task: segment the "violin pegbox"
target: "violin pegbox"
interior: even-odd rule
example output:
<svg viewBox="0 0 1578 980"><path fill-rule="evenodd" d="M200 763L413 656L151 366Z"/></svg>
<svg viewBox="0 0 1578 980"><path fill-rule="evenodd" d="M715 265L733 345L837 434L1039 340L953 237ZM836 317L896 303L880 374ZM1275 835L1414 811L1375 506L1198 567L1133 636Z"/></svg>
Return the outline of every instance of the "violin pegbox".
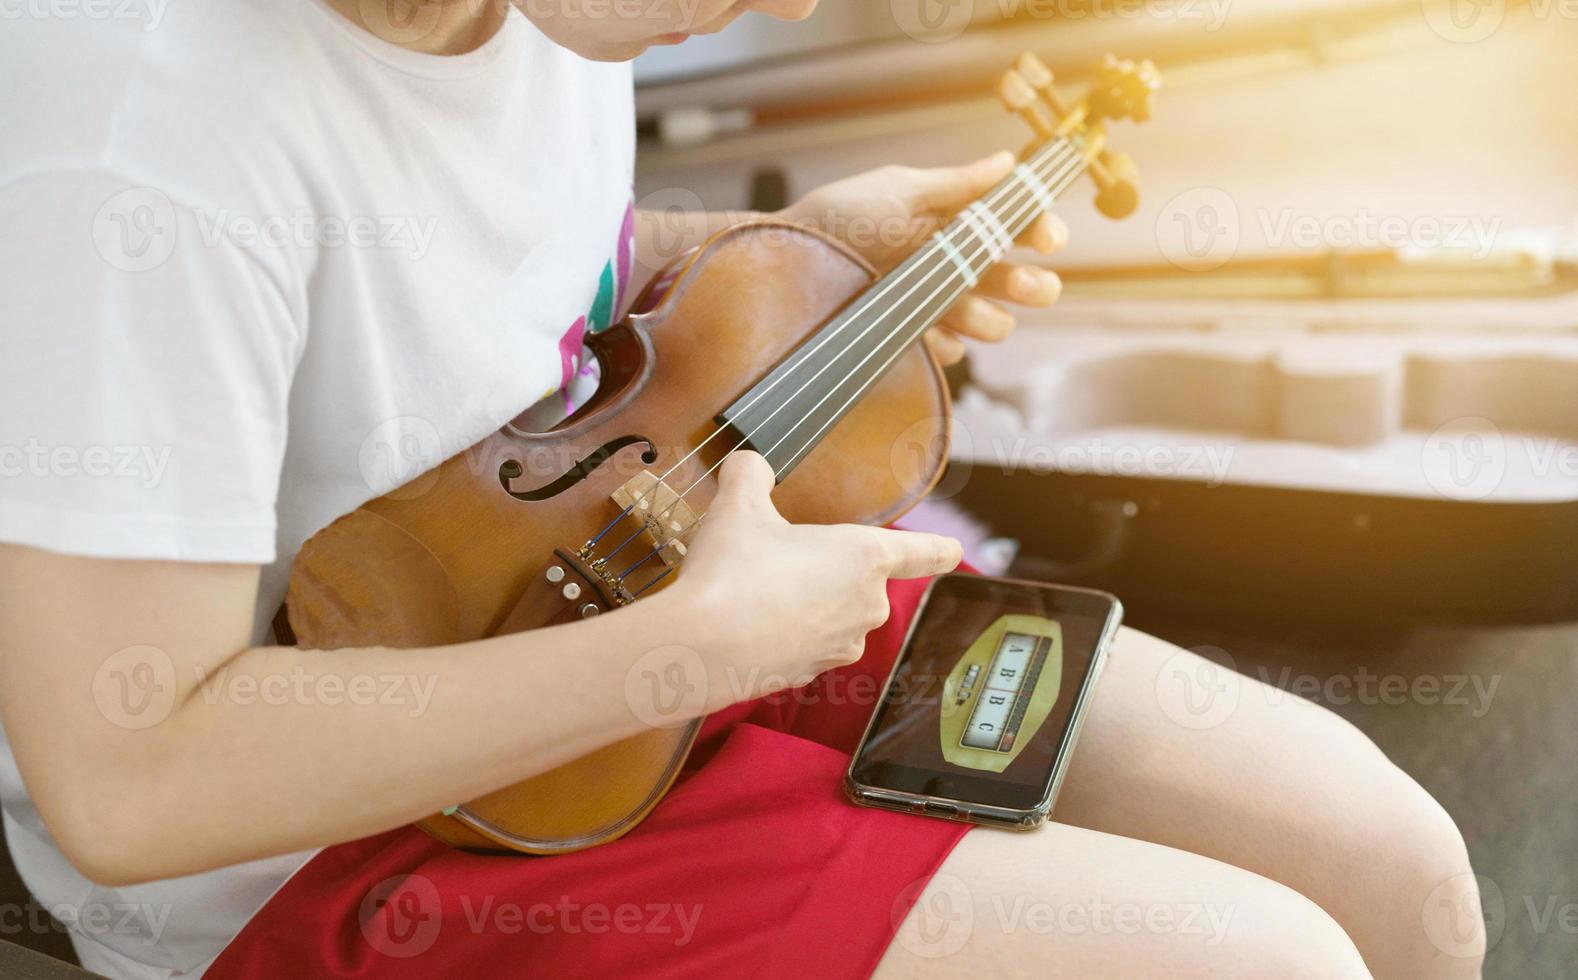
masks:
<svg viewBox="0 0 1578 980"><path fill-rule="evenodd" d="M1021 156L1027 158L1052 139L1065 138L1080 146L1085 158L1085 168L1098 187L1096 206L1105 215L1116 220L1130 215L1138 205L1137 171L1128 155L1111 152L1107 147L1106 121L1113 118L1144 122L1151 118L1153 97L1160 85L1160 74L1150 60L1137 63L1107 55L1095 71L1092 84L1083 97L1071 105L1056 92L1053 73L1035 54L1026 51L1000 81L998 95L1006 107L1027 121L1037 138Z"/></svg>
<svg viewBox="0 0 1578 980"><path fill-rule="evenodd" d="M1151 119L1154 95L1160 86L1160 77L1155 65L1148 60L1137 63L1130 60L1120 60L1109 54L1097 69L1094 83L1086 96L1092 119L1128 119L1141 124Z"/></svg>
<svg viewBox="0 0 1578 980"><path fill-rule="evenodd" d="M1048 119L1038 97L1037 91L1019 71L1010 70L1003 75L999 85L999 97L1007 108L1021 116L1036 134L1037 138L1022 156L1028 155L1030 151L1055 135L1056 120Z"/></svg>

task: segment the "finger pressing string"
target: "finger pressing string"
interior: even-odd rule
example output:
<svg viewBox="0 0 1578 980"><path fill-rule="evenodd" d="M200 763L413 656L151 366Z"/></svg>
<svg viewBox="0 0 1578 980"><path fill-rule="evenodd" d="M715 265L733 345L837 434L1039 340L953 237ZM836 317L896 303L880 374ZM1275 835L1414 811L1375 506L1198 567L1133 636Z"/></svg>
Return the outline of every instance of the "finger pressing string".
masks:
<svg viewBox="0 0 1578 980"><path fill-rule="evenodd" d="M817 443L823 433L878 379L907 348L907 344L902 344L874 371L868 373L867 379L818 429L811 437L803 442L787 465L792 466ZM916 312L905 319L890 336L901 334L910 321L926 312L936 297L951 288L951 293L942 301L942 309L952 304L969 286L968 280L961 283L950 276L919 305ZM1069 163L1051 182L1053 195L1062 192L1083 169L1083 157ZM792 427L783 434L766 452L771 453L780 445L808 418L813 417L823 404L839 390L840 385L829 391ZM1022 228L1027 215L1032 216L1037 212L1036 196L1032 195L1031 201L1023 202L1019 210L1008 219L1008 224ZM855 376L862 366L887 345L885 343L871 349L846 375L846 379ZM910 340L922 333L932 321L923 319L920 329L911 333ZM983 243L982 250L990 249L989 243Z"/></svg>
<svg viewBox="0 0 1578 980"><path fill-rule="evenodd" d="M752 436L761 430L800 393L838 361L834 358L817 370L789 398L784 400L765 418L750 429L722 458L682 491L674 503L681 499L704 480L734 453L749 443ZM1038 169L1055 170L1056 174L1038 174L1043 180L1047 175L1052 177L1051 183L1057 185L1059 190L1067 186L1069 179L1083 169L1084 158L1072 144L1064 144L1058 152L1050 154L1048 158L1038 163ZM1006 196L1010 197L1017 192L1021 200L1010 205L1015 209L1008 219L1008 224L1022 226L1028 216L1033 216L1039 209L1040 196L1021 182L1010 182L990 196L988 203L995 204ZM962 270L946 274L942 284L923 300L916 310L905 317L887 336L882 344L875 347L842 380L848 380L878 350L885 346L887 340L898 335L919 315L923 314L936 296L957 281L964 279ZM967 260L971 266L984 255L990 255L995 243L975 237L975 245ZM806 414L768 449L768 454L779 445L842 385L842 381L814 406L811 412ZM891 305L899 306L935 276L937 269L931 268L924 272L919 281ZM901 277L894 284L882 290L840 327L840 331L858 317L858 313L869 308L880 298L902 281ZM853 338L857 341L877 326L880 320L875 320ZM745 412L768 391L764 390L746 406ZM961 251L959 244L949 241L947 247L957 252ZM720 428L706 439L703 445L725 429ZM956 232L969 233L969 226L961 226ZM769 388L776 386L780 377ZM686 458L695 454L695 449ZM887 363L891 364L893 357Z"/></svg>
<svg viewBox="0 0 1578 980"><path fill-rule="evenodd" d="M905 280L905 276L899 276L872 296L859 308L847 316L835 330L829 332L808 350L808 356L813 355L854 323L890 292ZM1045 166L1055 170L1071 157L1079 157L1078 147L1074 143L1066 141L1060 144L1050 144L1043 152L1047 159L1037 158L1032 167L1038 178L1046 176L1040 172ZM726 430L720 426L661 475L658 480L664 481ZM742 408L742 412L747 412L772 391L789 375L785 374L773 380ZM1011 182L999 188L983 201L986 207L994 208L1008 195L1015 192Z"/></svg>
<svg viewBox="0 0 1578 980"><path fill-rule="evenodd" d="M1059 193L1076 174L1083 169L1084 159L1070 143L1059 147L1060 152L1050 154L1047 159L1038 161L1037 169L1052 169L1056 174L1037 174L1044 180L1047 175L1053 178L1047 182L1056 186ZM900 334L916 316L922 315L935 298L964 276L962 270L945 276L943 282L926 297L913 313L909 314L888 335L883 344L873 348L839 383L813 407L812 413L839 389L845 381L854 376L861 366L886 344L886 340ZM763 420L750 430L714 464L676 496L674 500L658 514L659 518L668 514L690 491L703 482L725 462L748 443L749 439L793 400L787 398ZM1021 185L1018 192L1022 199L1010 205L1015 209L1006 222L1022 231L1028 215L1032 219L1038 210L1039 197L1032 189ZM968 260L971 266L984 254L989 254L994 244L976 235L976 246L971 253ZM665 473L665 478L724 430L721 426ZM893 306L901 304L922 287L935 275L936 269L930 269ZM1009 182L992 195L988 203L995 204L1005 197L1014 194L1015 182ZM900 278L882 290L862 307L862 311L869 308L880 298L904 280ZM812 414L808 413L780 437L768 451L775 449ZM835 358L812 375L797 391L802 391L818 377L836 362ZM818 344L818 348L859 318L853 316ZM808 449L832 421L831 417L817 433L797 454L795 458ZM678 539L700 523L700 516L688 526L680 529L673 536ZM765 390L759 393L746 408L754 404L783 378L778 378ZM856 336L856 341L875 327L879 321L874 321ZM870 386L869 379L845 405L849 404ZM901 347L883 366L882 371L905 348ZM616 549L615 554L640 532L639 530ZM949 246L958 251L958 243L953 243ZM951 305L958 292L948 301Z"/></svg>

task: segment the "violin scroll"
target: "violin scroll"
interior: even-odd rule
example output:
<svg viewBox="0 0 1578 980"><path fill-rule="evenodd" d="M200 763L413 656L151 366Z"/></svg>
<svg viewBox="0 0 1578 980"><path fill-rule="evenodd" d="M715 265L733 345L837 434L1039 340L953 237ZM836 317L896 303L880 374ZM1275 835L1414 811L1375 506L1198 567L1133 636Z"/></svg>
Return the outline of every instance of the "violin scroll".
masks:
<svg viewBox="0 0 1578 980"><path fill-rule="evenodd" d="M1151 119L1154 94L1160 88L1160 76L1155 64L1148 59L1137 63L1131 60L1120 60L1109 53L1097 69L1095 81L1086 97L1092 119L1128 119L1141 124Z"/></svg>

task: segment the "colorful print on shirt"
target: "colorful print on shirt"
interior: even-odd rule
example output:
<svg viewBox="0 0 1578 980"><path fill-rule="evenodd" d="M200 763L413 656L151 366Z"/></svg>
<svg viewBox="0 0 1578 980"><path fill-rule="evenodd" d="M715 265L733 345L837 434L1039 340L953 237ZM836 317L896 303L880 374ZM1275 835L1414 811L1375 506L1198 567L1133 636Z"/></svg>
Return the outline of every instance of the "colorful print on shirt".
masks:
<svg viewBox="0 0 1578 980"><path fill-rule="evenodd" d="M634 257L634 208L632 200L625 213L615 250L615 257L605 265L600 275L596 295L588 312L574 321L562 336L558 345L561 362L561 378L557 387L545 393L545 397L555 389L563 393L566 413L575 410L570 395L570 382L579 375L590 376L596 372L596 362L587 356L584 344L586 334L607 330L623 307Z"/></svg>

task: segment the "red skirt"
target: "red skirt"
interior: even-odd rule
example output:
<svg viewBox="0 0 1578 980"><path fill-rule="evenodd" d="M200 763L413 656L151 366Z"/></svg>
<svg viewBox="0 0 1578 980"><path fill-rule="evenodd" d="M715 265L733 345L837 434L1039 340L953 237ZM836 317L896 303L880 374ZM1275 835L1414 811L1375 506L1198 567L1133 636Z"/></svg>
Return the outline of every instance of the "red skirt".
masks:
<svg viewBox="0 0 1578 980"><path fill-rule="evenodd" d="M863 660L823 676L807 687L736 706L708 719L683 776L655 811L626 837L607 845L551 859L474 855L447 848L411 827L325 849L298 871L223 951L206 975L213 978L311 975L329 977L538 976L703 977L866 977L872 972L912 903L967 828L939 820L855 807L842 797L842 779L926 582L891 582L892 618L869 638Z"/></svg>

